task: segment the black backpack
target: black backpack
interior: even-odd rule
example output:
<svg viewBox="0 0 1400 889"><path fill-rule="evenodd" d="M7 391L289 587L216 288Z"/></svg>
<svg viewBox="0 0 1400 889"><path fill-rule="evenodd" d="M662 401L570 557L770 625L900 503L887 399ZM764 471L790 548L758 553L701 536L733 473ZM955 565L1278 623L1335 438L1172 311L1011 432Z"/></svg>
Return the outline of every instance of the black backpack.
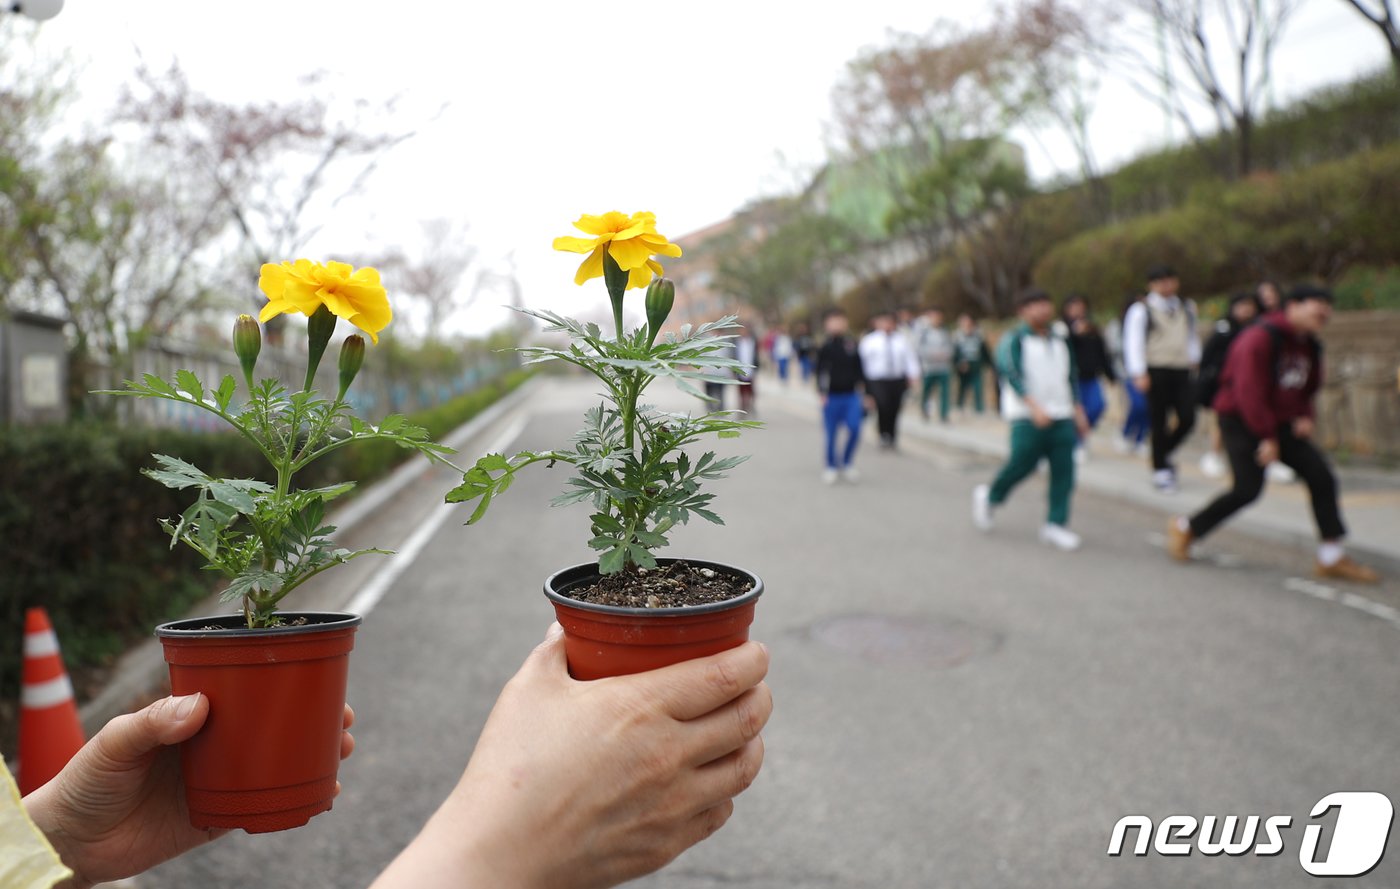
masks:
<svg viewBox="0 0 1400 889"><path fill-rule="evenodd" d="M1210 408L1219 390L1220 378L1231 346L1243 328L1228 326L1223 329L1217 325L1216 331L1206 343L1196 377L1196 400L1198 405L1205 408Z"/></svg>

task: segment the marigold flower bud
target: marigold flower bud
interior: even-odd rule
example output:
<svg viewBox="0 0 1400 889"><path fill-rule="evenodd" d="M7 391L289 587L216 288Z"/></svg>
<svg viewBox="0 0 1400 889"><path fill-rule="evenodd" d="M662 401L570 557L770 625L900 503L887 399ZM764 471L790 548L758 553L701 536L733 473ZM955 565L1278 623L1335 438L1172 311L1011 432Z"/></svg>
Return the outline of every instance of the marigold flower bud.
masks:
<svg viewBox="0 0 1400 889"><path fill-rule="evenodd" d="M326 305L322 304L310 316L308 322L308 368L304 388L308 392L311 388L318 368L326 347L330 340L337 322L336 317Z"/></svg>
<svg viewBox="0 0 1400 889"><path fill-rule="evenodd" d="M358 335L350 335L344 340L339 357L339 391L338 398L343 399L348 389L363 365L365 353L365 339Z"/></svg>
<svg viewBox="0 0 1400 889"><path fill-rule="evenodd" d="M648 345L653 343L666 320L673 306L675 297L675 285L670 279L658 277L652 281L647 290L644 303L648 322Z"/></svg>
<svg viewBox="0 0 1400 889"><path fill-rule="evenodd" d="M260 352L262 342L260 326L249 314L240 314L236 320L233 329L232 336L234 351L239 360L246 381L251 391L254 368Z"/></svg>

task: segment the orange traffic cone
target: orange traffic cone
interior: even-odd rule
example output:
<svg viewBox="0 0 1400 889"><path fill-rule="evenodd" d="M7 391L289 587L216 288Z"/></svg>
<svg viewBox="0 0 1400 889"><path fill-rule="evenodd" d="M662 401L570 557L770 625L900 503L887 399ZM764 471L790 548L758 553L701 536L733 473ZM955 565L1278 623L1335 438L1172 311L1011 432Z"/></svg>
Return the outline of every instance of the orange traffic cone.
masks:
<svg viewBox="0 0 1400 889"><path fill-rule="evenodd" d="M44 608L31 608L26 611L19 734L19 788L22 795L27 794L46 783L60 771L85 742L74 698L72 685L61 660L57 639Z"/></svg>

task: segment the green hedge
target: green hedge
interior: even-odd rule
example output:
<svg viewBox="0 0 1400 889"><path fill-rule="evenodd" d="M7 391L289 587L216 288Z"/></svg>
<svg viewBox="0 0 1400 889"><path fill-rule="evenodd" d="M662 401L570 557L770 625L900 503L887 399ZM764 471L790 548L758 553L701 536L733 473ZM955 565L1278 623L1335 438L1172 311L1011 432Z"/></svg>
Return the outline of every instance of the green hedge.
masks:
<svg viewBox="0 0 1400 889"><path fill-rule="evenodd" d="M0 700L7 704L17 698L22 616L26 606L46 606L60 639L65 661L82 691L86 671L105 665L158 622L180 616L189 605L212 590L217 578L201 572L198 557L186 547L171 548L156 519L178 515L188 506L186 494L165 488L140 474L155 452L176 455L215 475L246 477L266 475L261 459L238 436L77 423L39 428L0 428L0 538L7 542L0 605L5 632L0 634ZM347 478L366 483L384 475L411 453L392 444L372 444L344 449L308 469L297 484L314 485ZM437 440L518 386L529 374L519 370L432 409L412 415Z"/></svg>
<svg viewBox="0 0 1400 889"><path fill-rule="evenodd" d="M1353 154L1400 140L1400 83L1387 65L1382 72L1319 90L1264 115L1258 122L1253 137L1254 170L1290 171L1345 158ZM1192 144L1165 148L1133 159L1104 177L1111 218L1117 220L1162 211L1182 204L1202 189L1212 189L1224 182L1218 161L1226 153L1218 137L1209 139L1202 148ZM1084 190L1082 184L1067 188L1067 192Z"/></svg>
<svg viewBox="0 0 1400 889"><path fill-rule="evenodd" d="M1220 294L1249 287L1264 277L1288 281L1304 278L1335 282L1352 265L1385 267L1400 256L1400 203L1381 196L1400 194L1400 143L1359 153L1349 158L1283 174L1261 175L1233 185L1197 191L1186 205L1119 224L1089 230L1050 249L1035 266L1034 281L1056 294L1075 289L1114 299L1129 290L1142 288L1145 269L1158 262L1172 263L1181 274L1184 291L1192 295Z"/></svg>
<svg viewBox="0 0 1400 889"><path fill-rule="evenodd" d="M1400 309L1400 265L1384 267L1357 266L1348 270L1335 284L1336 307L1343 310Z"/></svg>

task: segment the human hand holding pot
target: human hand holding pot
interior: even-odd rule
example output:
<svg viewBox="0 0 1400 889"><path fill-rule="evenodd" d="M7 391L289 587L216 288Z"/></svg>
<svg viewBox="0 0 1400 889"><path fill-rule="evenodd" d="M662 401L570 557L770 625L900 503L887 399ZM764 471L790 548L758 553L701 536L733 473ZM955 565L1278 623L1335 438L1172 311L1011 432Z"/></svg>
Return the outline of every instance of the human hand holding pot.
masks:
<svg viewBox="0 0 1400 889"><path fill-rule="evenodd" d="M24 798L25 809L75 875L64 887L81 887L132 876L225 834L225 830L197 830L189 824L177 745L197 734L209 715L209 699L202 694L163 698L142 710L114 718L86 744L54 779ZM349 757L355 744L349 732L342 735L341 758ZM344 726L347 730L353 722L354 712L346 705Z"/></svg>
<svg viewBox="0 0 1400 889"><path fill-rule="evenodd" d="M452 887L482 885L579 888L612 886L656 870L722 826L733 812L733 799L754 781L764 757L760 733L771 713L773 698L763 679L769 663L766 649L754 642L714 655L643 673L580 683L568 676L561 628L557 623L501 693L461 781L421 833L375 883L373 889Z"/></svg>

